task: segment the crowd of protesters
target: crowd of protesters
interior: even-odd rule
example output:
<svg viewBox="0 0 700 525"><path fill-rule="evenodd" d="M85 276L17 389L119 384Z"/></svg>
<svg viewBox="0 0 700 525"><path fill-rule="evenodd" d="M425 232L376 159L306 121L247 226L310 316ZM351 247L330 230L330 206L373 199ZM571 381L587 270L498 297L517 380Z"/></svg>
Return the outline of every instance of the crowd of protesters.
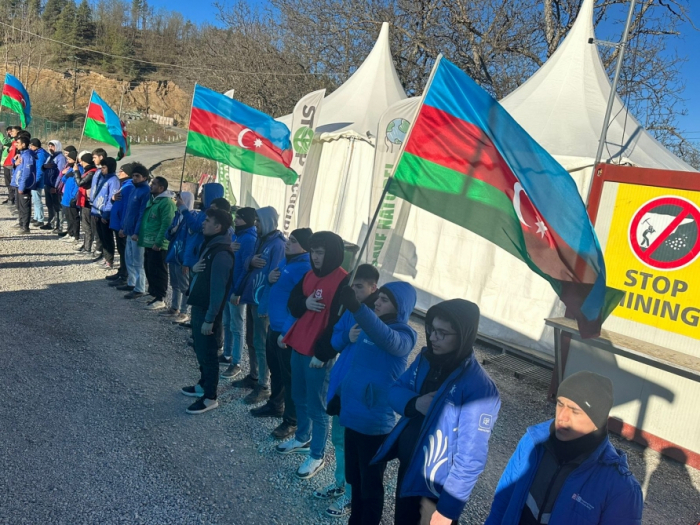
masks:
<svg viewBox="0 0 700 525"><path fill-rule="evenodd" d="M409 363L418 336L408 322L416 303L416 291L410 284L396 281L382 284L376 267L360 264L352 282L344 265L344 242L336 233L299 228L286 237L278 229L278 214L274 208L231 208L219 183L204 184L201 193L201 209L195 209L195 196L190 192L172 193L165 178L154 177L139 163L118 165L103 149L79 152L52 139L45 151L40 141L17 127L9 127L2 158L11 211L18 216L17 233L30 234L30 226L52 232L112 273L105 279L128 300L146 301L145 307L189 328L199 368L198 380L180 392L196 399L185 411L200 415L218 407L219 380L230 381L231 387L249 391L242 401L252 406L250 416L278 418L281 422L272 432L277 453L306 455L295 475L307 480L325 468L329 434L335 457L335 482L312 493L329 504L326 514L360 525L380 524L385 506L385 467L392 458L399 461L394 520L398 525L456 524L485 465L489 440L501 406L497 388L473 354L480 316L478 305L460 298L431 306L425 317L426 347ZM582 524L640 525L643 505L641 487L629 471L625 455L611 445L607 433L608 414L613 404L612 381L588 371L569 376L559 387L555 418L527 429L498 483L487 525ZM250 371L243 377L241 364L245 347Z"/></svg>

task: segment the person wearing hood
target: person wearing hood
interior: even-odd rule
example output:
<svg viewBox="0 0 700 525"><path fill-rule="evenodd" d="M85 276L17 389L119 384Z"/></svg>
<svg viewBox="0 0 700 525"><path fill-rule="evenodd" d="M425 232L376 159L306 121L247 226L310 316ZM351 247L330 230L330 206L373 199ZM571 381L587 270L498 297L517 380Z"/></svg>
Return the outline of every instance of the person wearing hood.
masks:
<svg viewBox="0 0 700 525"><path fill-rule="evenodd" d="M43 192L45 185L44 173L46 163L50 160L50 155L42 146L41 141L37 138L31 138L29 149L34 153L36 165L36 181L35 188L31 190L33 209L33 217L32 224L40 229L45 225L44 222L45 219L43 205Z"/></svg>
<svg viewBox="0 0 700 525"><path fill-rule="evenodd" d="M245 404L257 404L270 398L270 380L266 354L266 342L269 325L269 319L267 315L259 312L259 302L268 284L268 276L271 271L276 268L284 257L286 240L283 234L277 229L278 221L278 212L272 207L263 207L256 211L257 220L255 224L258 232L258 236L254 254L251 258L247 259L237 256L238 260L247 271L240 293L240 304L249 305L249 310L253 323L253 342L257 365L257 383L252 390L244 399Z"/></svg>
<svg viewBox="0 0 700 525"><path fill-rule="evenodd" d="M61 228L61 196L58 187L60 177L66 166L66 158L62 151L61 141L53 140L48 143L48 149L49 157L43 167L44 191L45 202L48 212L47 223L40 229L51 230L58 233Z"/></svg>
<svg viewBox="0 0 700 525"><path fill-rule="evenodd" d="M93 189L94 198L91 211L92 215L95 219L97 233L102 245L104 261L101 265L108 270L113 269L114 264L115 242L113 231L109 226L112 209L114 203L113 198L120 188L120 181L116 174L117 161L111 157L107 157L102 161L101 168L101 176Z"/></svg>
<svg viewBox="0 0 700 525"><path fill-rule="evenodd" d="M117 286L117 290L130 292L123 296L127 299L135 299L146 295L146 276L144 268L144 248L138 245L138 237L145 209L150 199L150 191L149 182L150 174L147 168L139 163L131 163L131 177L133 188L125 202L126 207L121 227L118 235L126 240L125 257L127 268L127 281L126 285Z"/></svg>
<svg viewBox="0 0 700 525"><path fill-rule="evenodd" d="M314 233L309 242L312 268L292 291L288 303L290 314L297 319L281 342L292 348L291 364L292 370L292 395L297 412L297 430L294 437L276 447L277 453L284 454L309 452L309 456L297 470L297 476L302 479L308 479L316 475L325 465L324 455L329 428L329 417L326 411L326 400L330 371L334 363L334 358L324 361L324 356L334 353L331 344L333 329L339 318L340 300L340 291L348 282L348 273L341 267L344 257L344 242L336 233L325 231Z"/></svg>
<svg viewBox="0 0 700 525"><path fill-rule="evenodd" d="M76 206L80 208L81 222L81 226L84 236L84 244L75 250L90 255L92 251L93 243L95 237L92 226L91 213L92 203L90 199L90 190L98 169L93 165L92 156L88 151L78 157L82 173L78 185L79 187L76 202Z"/></svg>
<svg viewBox="0 0 700 525"><path fill-rule="evenodd" d="M200 379L196 385L183 387L180 392L186 396L200 398L187 408L187 414L200 414L218 407L217 394L219 376L218 347L217 334L220 330L227 291L231 285L234 256L228 231L232 223L231 212L217 209L209 209L205 212L206 218L202 225L204 240L201 248L200 259L193 267L193 275L187 303L191 306L191 324L194 347L200 370Z"/></svg>
<svg viewBox="0 0 700 525"><path fill-rule="evenodd" d="M120 184L119 188L112 197L113 204L109 220L109 228L111 231L111 236L115 239L117 251L119 255L120 263L119 267L116 273L105 277L109 281L109 286L116 287L126 285L128 278L128 272L127 263L125 259L126 245L126 236L120 233L123 227L123 222L127 204L134 187L132 179L133 167L132 163L125 163L119 169L117 175Z"/></svg>
<svg viewBox="0 0 700 525"><path fill-rule="evenodd" d="M396 489L396 503L394 523L398 525L439 524L457 524L463 509L486 463L489 439L500 408L500 397L495 384L477 361L473 351L479 323L480 313L477 305L463 299L453 299L435 305L426 312L425 324L427 345L389 391L388 400L393 410L402 416L372 461L376 464L398 458L399 468Z"/></svg>
<svg viewBox="0 0 700 525"><path fill-rule="evenodd" d="M247 346L250 368L250 374L239 380L235 380L243 373L240 364L244 342L244 316L247 315L249 320L253 318L248 309L240 300L240 294L235 291L244 284L244 279L247 274L244 262L252 258L255 251L258 235L256 225L256 210L251 207L243 207L235 211L233 244L236 255L236 262L233 272L233 284L229 292L230 296L223 316L224 338L224 346L223 353L219 359L221 365L228 365L227 369L221 374L221 379L234 380L233 386L239 388L256 388L258 380L258 370L256 350L251 340ZM249 328L249 332L246 336L253 335L254 328Z"/></svg>
<svg viewBox="0 0 700 525"><path fill-rule="evenodd" d="M36 186L36 155L29 149L30 139L25 135L20 135L15 142L16 150L18 152L19 162L15 162L15 167L13 177L16 185L17 191L18 215L19 221L16 227L23 234L30 233L29 225L31 217L32 191Z"/></svg>
<svg viewBox="0 0 700 525"><path fill-rule="evenodd" d="M174 200L175 196L173 192L168 189L168 181L163 177L155 177L151 184L151 197L145 209L138 236L138 246L145 248L144 259L144 267L148 284L148 293L154 298L147 303L146 310L158 310L166 307L164 300L167 292L168 282L168 271L166 259L169 242L166 237L167 231L174 217L176 208Z"/></svg>
<svg viewBox="0 0 700 525"><path fill-rule="evenodd" d="M67 228L65 234L58 234L65 237L66 242L79 242L80 222L80 213L76 203L79 186L80 175L76 168L77 152L73 151L66 152L67 163L61 175L61 183L63 187L61 197L61 205L63 210L63 214L67 221Z"/></svg>
<svg viewBox="0 0 700 525"><path fill-rule="evenodd" d="M253 417L282 417L282 423L272 431L272 436L277 439L286 439L296 432L296 411L291 395L291 351L286 345L278 346L278 338L284 335L291 325L287 304L291 291L311 268L308 243L313 232L308 228L300 228L291 232L284 249L284 257L268 275L267 283L259 300L258 315L269 317L269 329L266 341L266 359L270 374L270 397L266 404L250 411Z"/></svg>
<svg viewBox="0 0 700 525"><path fill-rule="evenodd" d="M166 234L169 244L166 260L169 267L169 275L172 295L170 308L163 315L173 318L173 322L182 322L187 318L185 301L190 282L188 269L183 264L184 249L188 234L181 207L178 205L177 211ZM184 191L179 194L177 202L181 202L190 213L193 209L195 196L190 192Z"/></svg>
<svg viewBox="0 0 700 525"><path fill-rule="evenodd" d="M205 211L214 205L214 209L218 209L217 205L213 204L215 200L221 204L224 200L230 209L230 204L223 198L224 194L224 187L218 183L208 183L202 186L202 197L203 211L190 210L181 200L176 200L177 208L182 215L185 224L188 230L188 236L185 243L183 255L183 265L191 269L199 260L199 252L204 239L202 232L202 226L206 216Z"/></svg>
<svg viewBox="0 0 700 525"><path fill-rule="evenodd" d="M583 370L570 376L560 384L557 394L556 415L553 419L528 428L509 461L499 481L486 525L535 525L546 524L589 525L594 524L641 525L644 502L641 487L629 469L625 453L613 447L608 437L608 417L614 401L612 382L609 378Z"/></svg>
<svg viewBox="0 0 700 525"><path fill-rule="evenodd" d="M3 140L3 148L2 155L0 159L3 169L5 184L8 190L8 198L2 203L8 205L13 208L16 207L16 187L12 185L12 181L13 167L12 162L16 153L16 149L15 140L21 130L20 126L8 126L6 129L6 135Z"/></svg>

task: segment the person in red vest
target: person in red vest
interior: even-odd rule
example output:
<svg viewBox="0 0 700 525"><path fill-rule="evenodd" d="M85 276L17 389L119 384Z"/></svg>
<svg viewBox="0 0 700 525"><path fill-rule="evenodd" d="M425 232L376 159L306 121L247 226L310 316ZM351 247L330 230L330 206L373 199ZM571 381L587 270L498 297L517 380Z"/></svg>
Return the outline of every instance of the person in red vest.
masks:
<svg viewBox="0 0 700 525"><path fill-rule="evenodd" d="M296 321L281 342L291 347L292 396L297 412L297 429L294 437L276 447L279 454L310 453L296 473L300 479L309 479L318 473L325 465L324 455L329 429L329 417L326 411L326 400L330 374L335 358L325 361L317 356L336 355L331 345L334 326L339 319L340 301L340 291L348 284L349 276L341 266L344 256L344 242L336 233L324 231L313 234L308 242L312 268L292 291L288 301L288 309Z"/></svg>
<svg viewBox="0 0 700 525"><path fill-rule="evenodd" d="M15 140L22 128L18 126L9 126L6 131L7 133L7 137L3 142L3 146L4 150L2 156L2 161L5 183L8 190L8 198L3 203L11 206L12 207L16 206L16 190L11 184L13 165L12 163L14 158L17 153L16 149Z"/></svg>

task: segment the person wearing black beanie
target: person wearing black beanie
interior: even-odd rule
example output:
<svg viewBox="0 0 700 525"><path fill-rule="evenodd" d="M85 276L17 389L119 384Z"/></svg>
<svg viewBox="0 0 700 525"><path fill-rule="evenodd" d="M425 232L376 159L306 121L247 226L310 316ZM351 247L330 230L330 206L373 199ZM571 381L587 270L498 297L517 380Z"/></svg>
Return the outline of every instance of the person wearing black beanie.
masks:
<svg viewBox="0 0 700 525"><path fill-rule="evenodd" d="M236 217L244 221L245 223L245 227L250 227L254 226L257 214L255 209L251 207L245 207L239 208L236 212Z"/></svg>
<svg viewBox="0 0 700 525"><path fill-rule="evenodd" d="M310 239L314 232L309 228L299 228L291 231L290 237L293 237L305 252L308 252L310 248Z"/></svg>
<svg viewBox="0 0 700 525"><path fill-rule="evenodd" d="M630 524L640 524L642 520L643 502L641 487L628 468L626 455L610 443L607 429L608 417L614 401L612 381L608 378L588 371L581 371L570 376L561 383L557 391L556 418L529 428L509 462L497 487L490 514L484 525L502 525L508 523L527 525L570 523L604 524L621 521Z"/></svg>

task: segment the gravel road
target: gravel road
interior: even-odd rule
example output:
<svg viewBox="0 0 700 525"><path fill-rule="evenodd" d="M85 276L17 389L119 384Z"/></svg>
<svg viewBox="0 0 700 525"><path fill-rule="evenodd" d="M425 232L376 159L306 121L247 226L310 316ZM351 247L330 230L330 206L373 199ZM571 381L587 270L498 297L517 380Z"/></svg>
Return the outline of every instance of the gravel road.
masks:
<svg viewBox="0 0 700 525"><path fill-rule="evenodd" d="M14 222L8 208L0 205L0 396L0 524L104 524L129 523L168 524L215 523L240 524L319 524L344 523L322 516L326 505L312 498L312 489L332 481L331 467L309 481L296 480L294 473L302 458L281 457L272 451L273 441L268 434L277 421L252 419L240 399L246 394L224 385L220 390L221 408L199 417L184 413L191 400L179 394L179 387L194 383L197 369L186 331L143 309L144 304L123 300L120 293L106 286L105 272L74 252L73 247L37 230L27 237L13 236L9 228ZM497 480L525 427L553 416L553 407L544 400L546 389L543 385L515 378L488 364L487 368L501 391L503 407L491 441L490 460L461 519L462 524L483 524ZM645 486L647 497L644 524L694 525L700 518L700 473L614 437L614 443L628 453L634 474ZM392 463L387 473L387 503L384 523L392 523L396 468ZM491 350L478 347L480 357Z"/></svg>

